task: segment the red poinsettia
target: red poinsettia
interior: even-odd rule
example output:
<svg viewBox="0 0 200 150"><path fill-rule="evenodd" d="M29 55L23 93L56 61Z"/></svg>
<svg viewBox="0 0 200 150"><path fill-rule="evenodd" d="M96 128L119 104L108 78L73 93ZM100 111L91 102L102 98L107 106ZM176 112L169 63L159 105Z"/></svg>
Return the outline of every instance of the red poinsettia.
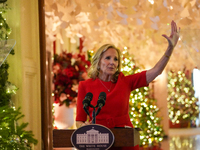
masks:
<svg viewBox="0 0 200 150"><path fill-rule="evenodd" d="M84 55L78 54L79 55L76 54L72 55L71 53L63 52L59 55L57 53L54 57L53 70L54 75L53 77L54 89L55 103L60 103L58 104L62 105L65 103L67 106L71 107L75 106L76 102L76 101L78 86L79 81L87 79L87 69L90 65L90 62L86 60Z"/></svg>

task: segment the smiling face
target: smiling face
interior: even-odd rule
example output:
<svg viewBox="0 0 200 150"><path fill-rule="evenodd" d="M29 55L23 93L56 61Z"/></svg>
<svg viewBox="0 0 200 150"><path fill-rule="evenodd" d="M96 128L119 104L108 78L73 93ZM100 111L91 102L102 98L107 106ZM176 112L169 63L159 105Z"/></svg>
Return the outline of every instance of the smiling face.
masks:
<svg viewBox="0 0 200 150"><path fill-rule="evenodd" d="M112 75L114 75L117 70L119 63L119 58L118 53L114 48L110 48L104 52L101 58L99 65L100 69L99 78L104 80L105 81L111 79Z"/></svg>

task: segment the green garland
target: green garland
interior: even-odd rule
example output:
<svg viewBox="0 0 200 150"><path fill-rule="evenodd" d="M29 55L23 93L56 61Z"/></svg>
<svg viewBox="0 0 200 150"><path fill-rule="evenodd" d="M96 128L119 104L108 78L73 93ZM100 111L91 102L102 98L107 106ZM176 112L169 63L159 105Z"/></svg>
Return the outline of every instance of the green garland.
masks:
<svg viewBox="0 0 200 150"><path fill-rule="evenodd" d="M0 107L9 105L10 103L10 101L12 93L7 93L7 83L10 83L6 80L8 80L8 72L9 64L6 62L4 62L0 68Z"/></svg>
<svg viewBox="0 0 200 150"><path fill-rule="evenodd" d="M34 136L32 132L33 131L28 131L24 130L28 125L28 123L23 123L20 125L18 125L18 120L25 116L20 112L20 108L19 107L16 111L14 108L7 106L3 106L5 107L0 107L0 149L3 150L14 149L27 150L31 150L31 144L37 144L37 140L32 137Z"/></svg>
<svg viewBox="0 0 200 150"><path fill-rule="evenodd" d="M6 60L1 66L0 69L0 149L3 150L11 150L15 149L26 150L31 150L33 144L36 145L38 141L34 138L32 131L26 131L25 129L28 125L28 123L26 123L18 124L18 120L24 117L20 111L20 108L16 109L12 106L11 96L16 93L17 87L10 82L8 80L9 72L8 74L9 65ZM0 40L6 40L8 39L8 35L11 33L11 29L4 18L4 14L10 9L7 6L7 4L3 3L6 0L0 0ZM14 55L14 50L13 49L10 53Z"/></svg>
<svg viewBox="0 0 200 150"><path fill-rule="evenodd" d="M0 3L0 40L6 40L8 39L8 35L11 33L11 29L7 23L5 18L4 17L4 16L10 8L9 9L6 3Z"/></svg>

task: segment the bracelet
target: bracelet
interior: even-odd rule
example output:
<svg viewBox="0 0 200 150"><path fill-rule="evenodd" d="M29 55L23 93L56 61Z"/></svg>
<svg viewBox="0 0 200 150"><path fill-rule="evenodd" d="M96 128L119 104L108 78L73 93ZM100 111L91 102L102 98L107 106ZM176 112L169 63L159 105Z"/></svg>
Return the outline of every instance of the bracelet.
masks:
<svg viewBox="0 0 200 150"><path fill-rule="evenodd" d="M169 59L171 57L165 54L166 55L163 55Z"/></svg>

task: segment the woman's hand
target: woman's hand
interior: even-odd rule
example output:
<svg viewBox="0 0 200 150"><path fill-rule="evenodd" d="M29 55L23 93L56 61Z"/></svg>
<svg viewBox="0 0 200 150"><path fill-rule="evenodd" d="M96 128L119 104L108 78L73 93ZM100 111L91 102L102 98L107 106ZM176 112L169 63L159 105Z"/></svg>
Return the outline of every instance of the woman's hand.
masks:
<svg viewBox="0 0 200 150"><path fill-rule="evenodd" d="M91 124L91 122L86 122L88 121L84 122L80 121L76 121L76 127L79 128L83 126Z"/></svg>
<svg viewBox="0 0 200 150"><path fill-rule="evenodd" d="M177 31L177 26L175 22L172 20L171 25L171 33L169 37L167 35L163 34L162 36L166 38L168 40L169 46L172 46L174 48L175 47L177 43L179 38L180 28L180 26L178 30Z"/></svg>

